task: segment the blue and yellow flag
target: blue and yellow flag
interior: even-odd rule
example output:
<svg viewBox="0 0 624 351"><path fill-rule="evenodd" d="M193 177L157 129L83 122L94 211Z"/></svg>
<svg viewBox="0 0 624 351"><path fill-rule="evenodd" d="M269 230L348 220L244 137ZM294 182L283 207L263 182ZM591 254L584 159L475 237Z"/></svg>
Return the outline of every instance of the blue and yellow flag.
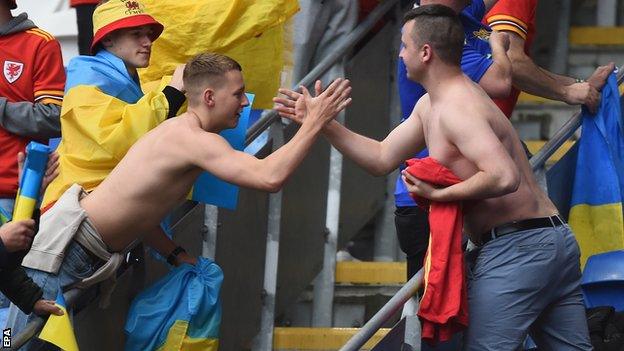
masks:
<svg viewBox="0 0 624 351"><path fill-rule="evenodd" d="M176 65L185 63L197 54L204 52L214 52L230 56L241 64L244 73L246 90L256 95L256 108L269 109L273 106L272 99L277 93L280 83L281 73L288 61L286 53L290 52L288 35L284 25L299 9L298 0L266 0L260 1L246 0L142 0L148 12L166 28L161 36L154 42L149 68L140 70L141 81L147 82L159 79L166 74L172 74Z"/></svg>
<svg viewBox="0 0 624 351"><path fill-rule="evenodd" d="M172 271L153 285L142 292L134 299L129 310L125 327L125 331L127 335L125 349L127 351L160 350L164 351L187 350L194 350L217 351L219 344L219 331L221 319L221 312L220 291L223 280L223 272L214 261L200 256L195 266L184 264Z"/></svg>
<svg viewBox="0 0 624 351"><path fill-rule="evenodd" d="M20 180L18 192L15 203L13 215L13 220L19 221L20 220L31 219L35 208L39 200L42 181L45 173L50 149L48 146L35 142L30 142L26 149L26 157Z"/></svg>
<svg viewBox="0 0 624 351"><path fill-rule="evenodd" d="M581 262L583 266L589 256L600 253L624 248L624 224L622 203L624 199L624 134L622 129L621 112L618 89L615 74L611 74L603 90L601 106L597 114L593 116L583 111L582 135L578 143L578 155L570 204L569 223L575 234L581 249Z"/></svg>
<svg viewBox="0 0 624 351"><path fill-rule="evenodd" d="M53 344L66 351L79 351L72 324L69 319L65 302L62 291L59 290L56 301L56 305L61 308L64 314L62 316L50 315L39 336L39 338Z"/></svg>

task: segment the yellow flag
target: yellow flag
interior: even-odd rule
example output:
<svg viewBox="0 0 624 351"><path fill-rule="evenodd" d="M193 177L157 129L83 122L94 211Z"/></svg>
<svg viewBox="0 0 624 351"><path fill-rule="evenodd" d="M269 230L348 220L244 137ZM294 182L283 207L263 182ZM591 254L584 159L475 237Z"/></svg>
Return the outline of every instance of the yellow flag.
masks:
<svg viewBox="0 0 624 351"><path fill-rule="evenodd" d="M62 292L59 290L56 301L56 305L61 308L64 314L62 316L50 315L39 336L40 339L47 341L57 346L65 351L79 351L73 328L69 319L67 312L66 305Z"/></svg>
<svg viewBox="0 0 624 351"><path fill-rule="evenodd" d="M194 56L203 52L214 52L230 56L242 65L247 91L256 94L254 108L265 109L273 108L272 97L276 95L280 83L281 73L286 63L285 51L291 51L285 46L288 41L284 25L298 10L298 2L293 0L143 0L147 12L164 25L165 29L161 36L154 43L149 67L140 71L142 82L158 80L164 75L172 74L176 66L186 62Z"/></svg>

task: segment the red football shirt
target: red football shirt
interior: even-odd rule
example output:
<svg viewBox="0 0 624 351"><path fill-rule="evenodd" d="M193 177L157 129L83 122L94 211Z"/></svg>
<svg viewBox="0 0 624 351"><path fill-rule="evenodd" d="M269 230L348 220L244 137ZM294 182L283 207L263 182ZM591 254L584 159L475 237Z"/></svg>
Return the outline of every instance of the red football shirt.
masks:
<svg viewBox="0 0 624 351"><path fill-rule="evenodd" d="M525 40L525 45L524 50L529 56L529 50L535 35L535 13L537 5L537 0L499 0L488 13L484 18L484 22L494 30L510 32L519 36ZM520 91L513 86L509 97L505 99L494 99L495 102L508 118L510 116L517 102Z"/></svg>
<svg viewBox="0 0 624 351"><path fill-rule="evenodd" d="M34 28L0 37L0 63L3 73L0 77L0 96L5 97L10 102L20 102L25 101L37 103L61 105L65 80L65 73L63 65L60 44L53 36L38 28ZM31 139L13 134L0 127L0 197L12 197L16 195L17 187L17 153L24 150L26 146Z"/></svg>

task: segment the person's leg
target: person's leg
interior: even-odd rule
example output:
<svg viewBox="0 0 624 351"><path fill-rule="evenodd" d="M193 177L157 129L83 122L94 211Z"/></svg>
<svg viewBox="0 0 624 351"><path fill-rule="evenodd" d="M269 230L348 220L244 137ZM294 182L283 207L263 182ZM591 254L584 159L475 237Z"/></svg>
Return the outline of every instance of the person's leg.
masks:
<svg viewBox="0 0 624 351"><path fill-rule="evenodd" d="M427 213L423 210L416 206L397 207L395 211L395 226L398 239L401 250L406 254L407 262L407 278L408 280L416 274L422 267L429 240L429 226Z"/></svg>
<svg viewBox="0 0 624 351"><path fill-rule="evenodd" d="M495 239L473 252L467 253L467 270L469 313L469 326L465 334L464 350L486 351L490 350L503 351L512 351L520 348L530 327L550 301L549 290L552 276L556 276L555 253L555 245L553 236L547 233L553 229L546 228L520 232Z"/></svg>
<svg viewBox="0 0 624 351"><path fill-rule="evenodd" d="M557 299L544 310L531 328L531 335L540 350L592 350L587 324L586 315L580 285L581 280L580 261L580 252L576 241L568 226L559 226L554 234L558 236L558 258L556 264L556 271L560 273L552 282L552 288Z"/></svg>

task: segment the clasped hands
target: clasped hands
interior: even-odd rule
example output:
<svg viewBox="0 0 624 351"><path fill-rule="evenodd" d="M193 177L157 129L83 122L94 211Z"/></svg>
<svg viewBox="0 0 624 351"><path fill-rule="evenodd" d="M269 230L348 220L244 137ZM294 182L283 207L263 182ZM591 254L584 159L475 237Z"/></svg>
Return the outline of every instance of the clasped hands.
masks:
<svg viewBox="0 0 624 351"><path fill-rule="evenodd" d="M351 90L350 81L347 79L339 78L335 80L323 91L321 81L317 80L315 83L315 96L312 96L306 87L300 86L301 94L290 89L280 88L279 92L287 97L274 97L273 100L276 104L275 109L282 117L287 118L299 124L303 124L307 116L314 116L322 122L327 122L333 119L336 115L350 104L352 100L350 96Z"/></svg>

